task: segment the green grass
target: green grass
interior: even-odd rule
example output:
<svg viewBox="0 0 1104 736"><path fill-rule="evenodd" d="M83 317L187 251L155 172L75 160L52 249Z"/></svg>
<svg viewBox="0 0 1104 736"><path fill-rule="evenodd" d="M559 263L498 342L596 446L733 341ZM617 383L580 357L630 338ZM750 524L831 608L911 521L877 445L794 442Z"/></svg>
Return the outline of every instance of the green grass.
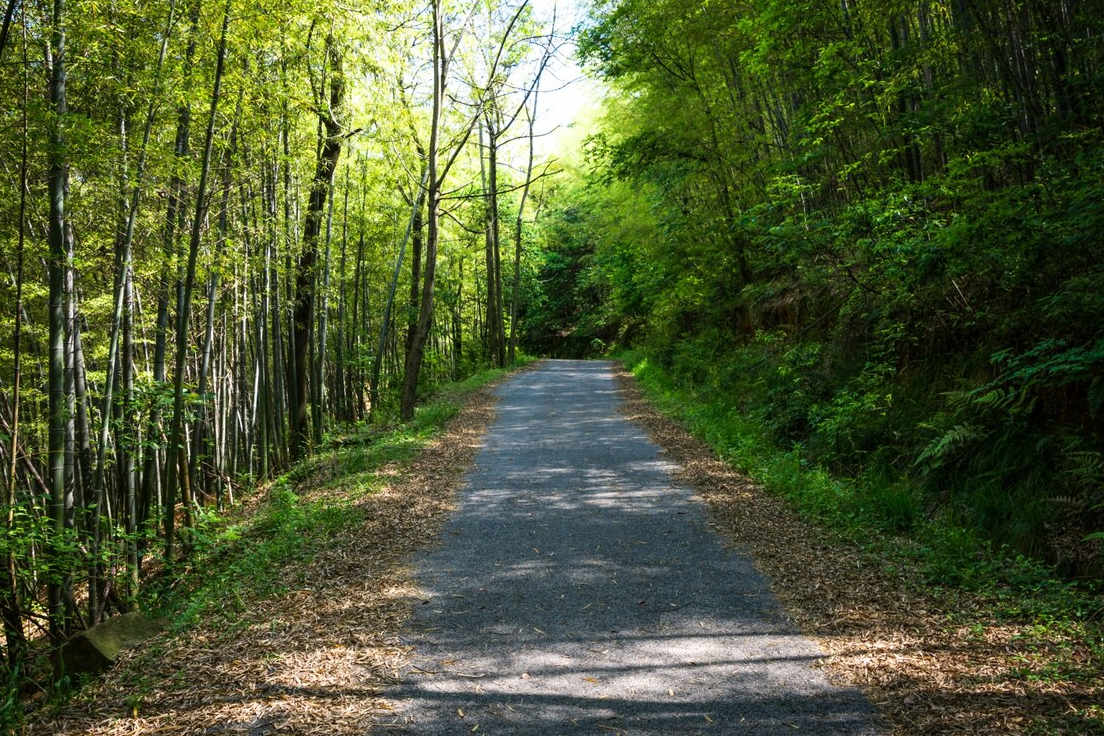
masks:
<svg viewBox="0 0 1104 736"><path fill-rule="evenodd" d="M784 498L801 517L825 531L825 537L860 548L870 563L888 570L920 571L916 583L926 587L930 595L951 602L964 593L985 604L954 623L967 624L983 618L1026 623L1025 646L1044 652L1055 640L1078 641L1092 650L1092 663L1104 661L1104 641L1100 619L1104 603L1097 590L1084 584L1062 580L1052 568L1003 548L999 549L948 513L926 514L920 492L905 478L872 471L855 477L842 476L809 459L801 446L779 447L764 416L743 410L736 393L702 388L691 381L677 379L639 351L627 351L619 356L660 411L681 421L691 433L708 443L719 457L757 481L770 493ZM1031 675L1058 681L1100 676L1094 665L1086 666L1056 652L1053 665Z"/></svg>

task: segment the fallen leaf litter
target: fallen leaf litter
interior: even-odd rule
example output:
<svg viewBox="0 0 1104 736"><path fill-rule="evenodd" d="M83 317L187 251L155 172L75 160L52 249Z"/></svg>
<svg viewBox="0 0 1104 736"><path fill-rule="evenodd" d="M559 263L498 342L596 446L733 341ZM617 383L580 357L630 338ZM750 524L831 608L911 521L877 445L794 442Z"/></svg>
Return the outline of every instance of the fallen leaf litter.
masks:
<svg viewBox="0 0 1104 736"><path fill-rule="evenodd" d="M462 481L495 414L495 399L488 385L462 398L461 410L413 460L386 468L387 486L356 501L365 519L334 539L308 565L304 577L311 585L271 599L251 602L236 622L221 621L224 629L211 629L205 621L183 635L169 636L157 642L161 652L155 660L138 650L124 654L117 666L76 701L55 713L35 713L28 736L143 736L149 734L265 736L279 734L362 736L394 707L380 695L406 666L409 651L396 636L416 596L405 561L413 551L436 539ZM295 491L303 500L319 500L345 492L322 466L316 476L298 484ZM138 679L143 683L140 695L134 689Z"/></svg>
<svg viewBox="0 0 1104 736"><path fill-rule="evenodd" d="M981 635L951 621L949 614L982 609L982 603L959 591L952 602L911 583L916 573L886 574L862 550L843 542L825 542L823 532L802 521L784 501L768 493L720 459L676 421L659 413L645 397L629 371L615 370L625 403L621 411L644 428L666 457L678 464L676 479L692 487L707 504L719 532L753 555L756 565L772 579L772 589L798 625L819 641L829 656L822 663L830 677L841 684L863 686L890 722L895 734L912 736L967 733L976 735L1022 733L1036 727L1041 716L1054 725L1069 716L1076 725L1045 733L1085 733L1091 726L1077 715L1104 704L1104 675L1097 661L1088 678L1056 680L1023 676L1024 648L1016 645L1030 625L986 620ZM1036 660L1032 665L1041 669L1047 664Z"/></svg>

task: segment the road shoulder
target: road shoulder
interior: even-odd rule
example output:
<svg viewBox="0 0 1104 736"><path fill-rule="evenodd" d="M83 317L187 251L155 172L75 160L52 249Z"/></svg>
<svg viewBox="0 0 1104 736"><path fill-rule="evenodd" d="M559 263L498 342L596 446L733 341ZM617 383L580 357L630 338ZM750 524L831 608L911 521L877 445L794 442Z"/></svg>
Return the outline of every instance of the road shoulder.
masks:
<svg viewBox="0 0 1104 736"><path fill-rule="evenodd" d="M962 591L940 598L937 588L919 585L916 571L885 568L876 557L830 532L804 522L783 500L768 494L749 479L715 457L711 449L673 419L658 412L628 371L620 368L616 374L625 402L622 411L640 425L678 466L677 479L695 489L708 506L718 531L753 555L756 566L772 580L772 589L801 629L818 640L829 656L821 664L836 684L863 687L897 734L948 734L1063 733L1067 731L1033 731L1038 714L1047 714L1051 721L1093 707L1101 695L1097 689L1024 676L1019 671L1026 662L1017 644L1025 625L992 620L985 613L985 603Z"/></svg>

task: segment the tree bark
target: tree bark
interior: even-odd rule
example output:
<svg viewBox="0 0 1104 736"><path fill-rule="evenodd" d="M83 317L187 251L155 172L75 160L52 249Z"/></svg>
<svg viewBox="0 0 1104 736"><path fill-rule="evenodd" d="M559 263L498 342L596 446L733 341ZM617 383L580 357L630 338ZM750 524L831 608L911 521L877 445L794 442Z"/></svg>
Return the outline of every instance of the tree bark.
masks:
<svg viewBox="0 0 1104 736"><path fill-rule="evenodd" d="M319 118L325 132L316 165L304 228L303 247L297 262L292 337L295 364L289 367L289 384L293 384L292 428L290 443L293 461L304 456L308 439L308 380L311 364L309 357L309 339L315 301L316 269L323 216L341 151L342 129L335 116L342 104L345 92L341 53L330 35L327 39L327 55L331 64L328 109L324 100L317 100Z"/></svg>
<svg viewBox="0 0 1104 736"><path fill-rule="evenodd" d="M65 240L66 215L65 211L68 167L64 146L63 127L66 113L65 0L53 0L51 43L47 53L47 65L50 71L49 78L50 103L56 118L50 130L48 185L49 205L48 235L49 311L48 428L48 482L51 494L50 509L50 528L55 541L60 545L65 529L65 459L67 398L65 394L65 274L67 267ZM60 645L65 627L65 591L62 581L53 576L48 587L49 632L52 644ZM60 675L59 665L55 662L55 674Z"/></svg>
<svg viewBox="0 0 1104 736"><path fill-rule="evenodd" d="M168 446L167 480L165 489L166 501L165 556L168 565L174 560L175 508L178 479L185 510L185 519L189 518L191 501L187 475L186 449L183 440L184 378L188 344L187 335L188 318L203 224L207 207L206 195L214 137L214 130L224 71L231 3L227 0L224 12L212 95L199 181L196 194L196 208L190 237L189 252L176 328L177 340L175 365L173 410Z"/></svg>

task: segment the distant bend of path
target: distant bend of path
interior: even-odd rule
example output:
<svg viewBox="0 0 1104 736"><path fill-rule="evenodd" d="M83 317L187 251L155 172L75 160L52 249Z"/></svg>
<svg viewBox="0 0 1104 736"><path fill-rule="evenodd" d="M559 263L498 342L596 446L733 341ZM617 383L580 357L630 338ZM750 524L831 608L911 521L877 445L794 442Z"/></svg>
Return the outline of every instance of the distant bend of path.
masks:
<svg viewBox="0 0 1104 736"><path fill-rule="evenodd" d="M823 653L785 618L765 579L744 552L730 548L711 529L702 503L672 479L672 466L639 428L619 413L620 396L608 362L548 361L499 387L499 418L490 429L440 544L414 559L416 581L423 593L403 638L415 648L413 667L392 693L397 711L380 732L431 736L474 733L495 736L738 734L881 734L874 708L859 690L834 686L814 664Z"/></svg>

